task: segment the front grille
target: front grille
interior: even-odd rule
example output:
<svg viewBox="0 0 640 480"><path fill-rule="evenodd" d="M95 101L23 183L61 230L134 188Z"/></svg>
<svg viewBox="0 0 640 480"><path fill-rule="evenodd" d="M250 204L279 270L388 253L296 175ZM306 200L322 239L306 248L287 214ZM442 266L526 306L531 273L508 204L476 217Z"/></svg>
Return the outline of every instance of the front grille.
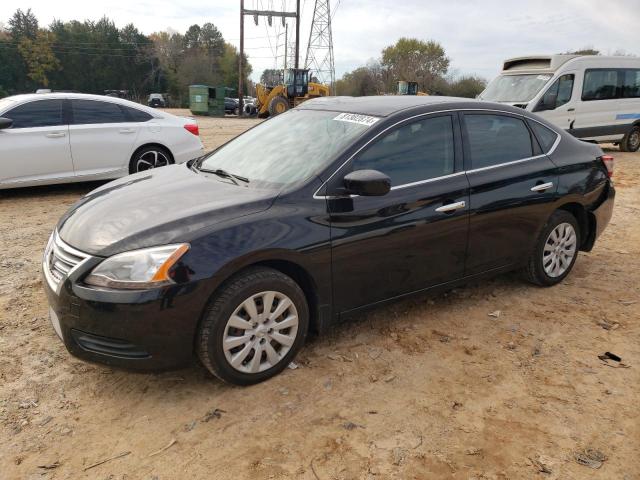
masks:
<svg viewBox="0 0 640 480"><path fill-rule="evenodd" d="M85 350L101 354L125 358L136 359L147 358L151 355L141 347L123 340L95 335L73 329L71 331L74 340Z"/></svg>
<svg viewBox="0 0 640 480"><path fill-rule="evenodd" d="M52 289L58 291L59 286L64 279L78 266L84 261L89 258L89 255L83 253L68 245L59 238L57 232L54 232L46 248L43 261L43 268L48 282Z"/></svg>

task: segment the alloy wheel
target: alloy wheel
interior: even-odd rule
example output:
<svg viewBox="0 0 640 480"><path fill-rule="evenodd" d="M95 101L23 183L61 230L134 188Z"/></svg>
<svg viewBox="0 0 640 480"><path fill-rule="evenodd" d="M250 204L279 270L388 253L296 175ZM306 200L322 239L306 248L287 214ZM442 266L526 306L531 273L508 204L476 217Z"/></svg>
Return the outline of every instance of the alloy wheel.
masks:
<svg viewBox="0 0 640 480"><path fill-rule="evenodd" d="M561 276L569 269L576 254L577 248L577 236L574 227L570 224L565 222L558 225L552 230L547 239L543 251L543 266L547 276L555 278Z"/></svg>
<svg viewBox="0 0 640 480"><path fill-rule="evenodd" d="M230 366L243 373L258 373L273 367L283 359L292 347L296 339L299 324L298 313L293 302L287 295L276 291L264 291L249 297L238 306L227 321L222 340L225 357Z"/></svg>
<svg viewBox="0 0 640 480"><path fill-rule="evenodd" d="M169 160L166 155L162 151L154 150L150 150L145 152L139 156L136 162L136 172L139 172L155 168L157 168L169 165Z"/></svg>

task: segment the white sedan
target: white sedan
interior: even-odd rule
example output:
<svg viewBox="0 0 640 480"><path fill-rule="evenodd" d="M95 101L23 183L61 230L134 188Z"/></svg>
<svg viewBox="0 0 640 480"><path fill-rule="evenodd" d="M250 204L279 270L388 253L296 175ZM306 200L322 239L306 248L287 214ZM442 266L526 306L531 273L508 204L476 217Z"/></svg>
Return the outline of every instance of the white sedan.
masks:
<svg viewBox="0 0 640 480"><path fill-rule="evenodd" d="M111 179L173 163L181 163L203 155L204 151L196 122L192 118L179 117L132 102L113 97L68 93L18 95L0 99L0 189L59 183Z"/></svg>

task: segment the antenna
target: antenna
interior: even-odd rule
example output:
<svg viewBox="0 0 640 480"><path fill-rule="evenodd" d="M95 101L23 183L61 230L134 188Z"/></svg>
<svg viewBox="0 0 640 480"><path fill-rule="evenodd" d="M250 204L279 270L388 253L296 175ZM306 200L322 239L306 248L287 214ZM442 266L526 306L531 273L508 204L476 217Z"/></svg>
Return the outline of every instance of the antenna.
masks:
<svg viewBox="0 0 640 480"><path fill-rule="evenodd" d="M314 11L309 40L305 63L305 68L312 69L314 74L320 82L331 85L330 86L333 93L335 86L335 72L333 48L330 5L330 0L315 0Z"/></svg>

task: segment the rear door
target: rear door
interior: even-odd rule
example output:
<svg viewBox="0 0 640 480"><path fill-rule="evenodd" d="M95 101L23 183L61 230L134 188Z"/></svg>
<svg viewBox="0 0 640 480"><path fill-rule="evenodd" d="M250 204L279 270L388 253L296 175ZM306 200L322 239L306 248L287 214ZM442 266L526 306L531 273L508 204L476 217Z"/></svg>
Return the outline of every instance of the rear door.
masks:
<svg viewBox="0 0 640 480"><path fill-rule="evenodd" d="M125 110L118 103L85 99L71 99L72 122L69 128L72 155L76 171L76 175L80 176L116 173L127 173L135 142L140 130L140 123L130 121Z"/></svg>
<svg viewBox="0 0 640 480"><path fill-rule="evenodd" d="M558 175L556 167L542 151L523 118L517 115L477 112L466 112L463 116L463 131L465 158L465 165L470 186L470 211L469 244L466 263L466 273L470 275L524 262L530 253L541 229L552 212L558 184Z"/></svg>
<svg viewBox="0 0 640 480"><path fill-rule="evenodd" d="M74 171L69 144L68 125L65 119L63 99L44 99L21 104L1 115L13 120L13 127L0 130L0 182L5 183L35 182L40 181L45 183L54 179L73 177Z"/></svg>
<svg viewBox="0 0 640 480"><path fill-rule="evenodd" d="M463 276L468 226L468 182L462 170L458 121L453 114L425 116L421 119L405 122L383 134L359 153L336 176L337 185L341 185L343 176L354 170L372 169L385 173L391 178L392 188L386 195L374 197L356 196L328 198L331 225L332 267L334 306L340 313L390 298L419 290Z"/></svg>

